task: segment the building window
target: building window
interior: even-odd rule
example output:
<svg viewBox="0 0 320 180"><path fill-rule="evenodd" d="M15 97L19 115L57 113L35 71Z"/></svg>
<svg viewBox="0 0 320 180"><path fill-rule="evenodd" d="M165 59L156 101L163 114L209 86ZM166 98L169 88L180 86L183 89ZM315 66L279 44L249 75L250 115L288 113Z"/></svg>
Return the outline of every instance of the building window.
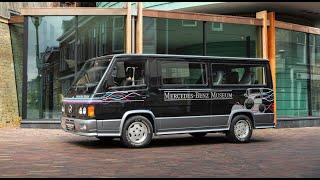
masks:
<svg viewBox="0 0 320 180"><path fill-rule="evenodd" d="M206 44L206 55L213 56L218 56L241 57L259 57L260 51L261 53L260 44L261 42L258 40L259 32L261 28L257 26L246 25L236 24L222 23L212 22L208 22L206 28L207 35Z"/></svg>
<svg viewBox="0 0 320 180"><path fill-rule="evenodd" d="M144 42L143 53L173 54L200 55L217 56L244 57L260 57L261 53L261 41L259 37L260 35L261 27L257 26L214 22L207 22L204 28L204 21L184 20L159 18L144 17L143 29L144 33L143 42Z"/></svg>
<svg viewBox="0 0 320 180"><path fill-rule="evenodd" d="M306 63L307 54L306 53L306 33L292 31L288 30L280 29L276 29L276 57L277 67L276 71L277 83L276 87L277 89L277 114L281 117L295 117L308 116L308 91L309 91L307 83L308 81L308 67Z"/></svg>
<svg viewBox="0 0 320 180"><path fill-rule="evenodd" d="M193 21L172 19L144 17L144 21L143 25L144 31L144 44L146 41L147 45L144 45L144 49L143 52L147 53L152 52L160 54L175 54L198 55L203 55L204 46L203 45L203 25L202 21ZM149 43L156 38L156 44Z"/></svg>
<svg viewBox="0 0 320 180"><path fill-rule="evenodd" d="M60 116L62 98L70 87L74 79L76 71L79 71L83 64L88 60L92 58L110 54L120 53L124 53L124 16L28 16L28 34L27 75L28 79L26 84L27 98L26 102L27 106L26 119L58 119Z"/></svg>
<svg viewBox="0 0 320 180"><path fill-rule="evenodd" d="M311 87L311 91L310 89L311 97L310 101L311 99L312 116L320 116L320 35L314 35L310 34L309 37L310 57L310 65L311 81L310 79Z"/></svg>

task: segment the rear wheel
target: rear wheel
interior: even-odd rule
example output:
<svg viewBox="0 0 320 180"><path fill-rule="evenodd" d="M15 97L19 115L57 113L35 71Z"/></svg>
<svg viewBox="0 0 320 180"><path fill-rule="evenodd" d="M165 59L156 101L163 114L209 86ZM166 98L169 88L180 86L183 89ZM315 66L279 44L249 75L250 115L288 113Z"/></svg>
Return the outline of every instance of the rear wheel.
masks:
<svg viewBox="0 0 320 180"><path fill-rule="evenodd" d="M196 138L201 138L205 136L206 136L207 133L205 132L198 132L196 133L190 133L190 135Z"/></svg>
<svg viewBox="0 0 320 180"><path fill-rule="evenodd" d="M121 140L121 141L124 146L132 148L145 147L149 144L152 139L153 133L152 129L152 125L148 119L146 117L142 116L132 116L124 123L122 131Z"/></svg>
<svg viewBox="0 0 320 180"><path fill-rule="evenodd" d="M232 120L230 127L230 129L226 134L229 140L236 143L244 143L249 142L252 134L252 125L251 121L249 117L245 115L236 115Z"/></svg>

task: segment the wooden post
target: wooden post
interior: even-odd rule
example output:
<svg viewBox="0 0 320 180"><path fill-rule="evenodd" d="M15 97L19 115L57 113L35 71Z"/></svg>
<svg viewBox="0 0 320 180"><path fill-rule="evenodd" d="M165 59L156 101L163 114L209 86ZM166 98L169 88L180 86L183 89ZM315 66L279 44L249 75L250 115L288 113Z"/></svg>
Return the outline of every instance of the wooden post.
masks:
<svg viewBox="0 0 320 180"><path fill-rule="evenodd" d="M142 7L142 2L138 2L137 11L138 11L137 16L136 33L136 52L137 54L141 54L143 50L143 38L142 34L143 28L143 24Z"/></svg>
<svg viewBox="0 0 320 180"><path fill-rule="evenodd" d="M261 11L256 13L256 18L261 19L263 20L262 33L262 57L266 59L268 58L268 42L267 25L267 11Z"/></svg>
<svg viewBox="0 0 320 180"><path fill-rule="evenodd" d="M276 108L276 39L275 20L275 12L269 12L267 15L270 24L268 28L268 57L271 70L273 83L274 99L274 121L275 125L277 123Z"/></svg>
<svg viewBox="0 0 320 180"><path fill-rule="evenodd" d="M131 2L127 2L127 7L126 24L126 34L125 43L126 47L125 52L129 54L131 54L132 50L131 45L131 38L132 40L131 33L132 29L131 18Z"/></svg>

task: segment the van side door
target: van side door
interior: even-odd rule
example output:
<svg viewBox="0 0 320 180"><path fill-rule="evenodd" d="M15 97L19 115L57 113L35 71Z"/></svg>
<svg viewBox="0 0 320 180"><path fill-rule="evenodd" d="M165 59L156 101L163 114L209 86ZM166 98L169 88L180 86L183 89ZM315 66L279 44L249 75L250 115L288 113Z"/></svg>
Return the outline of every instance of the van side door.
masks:
<svg viewBox="0 0 320 180"><path fill-rule="evenodd" d="M201 92L208 92L210 89L208 85L207 69L207 63L195 60L177 59L158 59L157 64L159 76L159 87L157 91L157 102L154 106L156 119L159 123L159 132L174 131L181 131L211 128L213 124L210 120L211 111L210 106L210 102L205 98L206 94Z"/></svg>
<svg viewBox="0 0 320 180"><path fill-rule="evenodd" d="M146 59L140 59L143 57L128 57L126 58L121 58L117 59L113 65L110 73L107 77L103 88L105 89L102 98L103 104L97 112L101 112L95 116L99 119L106 120L102 122L102 126L99 131L106 131L112 127L108 127L108 119L121 119L124 113L129 110L146 109L149 105L150 101L148 99L149 95L148 88L148 77L147 66L148 64Z"/></svg>

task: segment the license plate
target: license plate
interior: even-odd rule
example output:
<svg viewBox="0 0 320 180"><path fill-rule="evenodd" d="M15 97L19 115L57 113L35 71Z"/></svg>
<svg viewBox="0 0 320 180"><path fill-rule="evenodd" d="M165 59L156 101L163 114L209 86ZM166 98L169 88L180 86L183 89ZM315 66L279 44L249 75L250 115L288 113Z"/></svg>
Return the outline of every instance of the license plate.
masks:
<svg viewBox="0 0 320 180"><path fill-rule="evenodd" d="M69 130L73 131L75 126L73 125L75 124L72 124L66 123L66 129Z"/></svg>

